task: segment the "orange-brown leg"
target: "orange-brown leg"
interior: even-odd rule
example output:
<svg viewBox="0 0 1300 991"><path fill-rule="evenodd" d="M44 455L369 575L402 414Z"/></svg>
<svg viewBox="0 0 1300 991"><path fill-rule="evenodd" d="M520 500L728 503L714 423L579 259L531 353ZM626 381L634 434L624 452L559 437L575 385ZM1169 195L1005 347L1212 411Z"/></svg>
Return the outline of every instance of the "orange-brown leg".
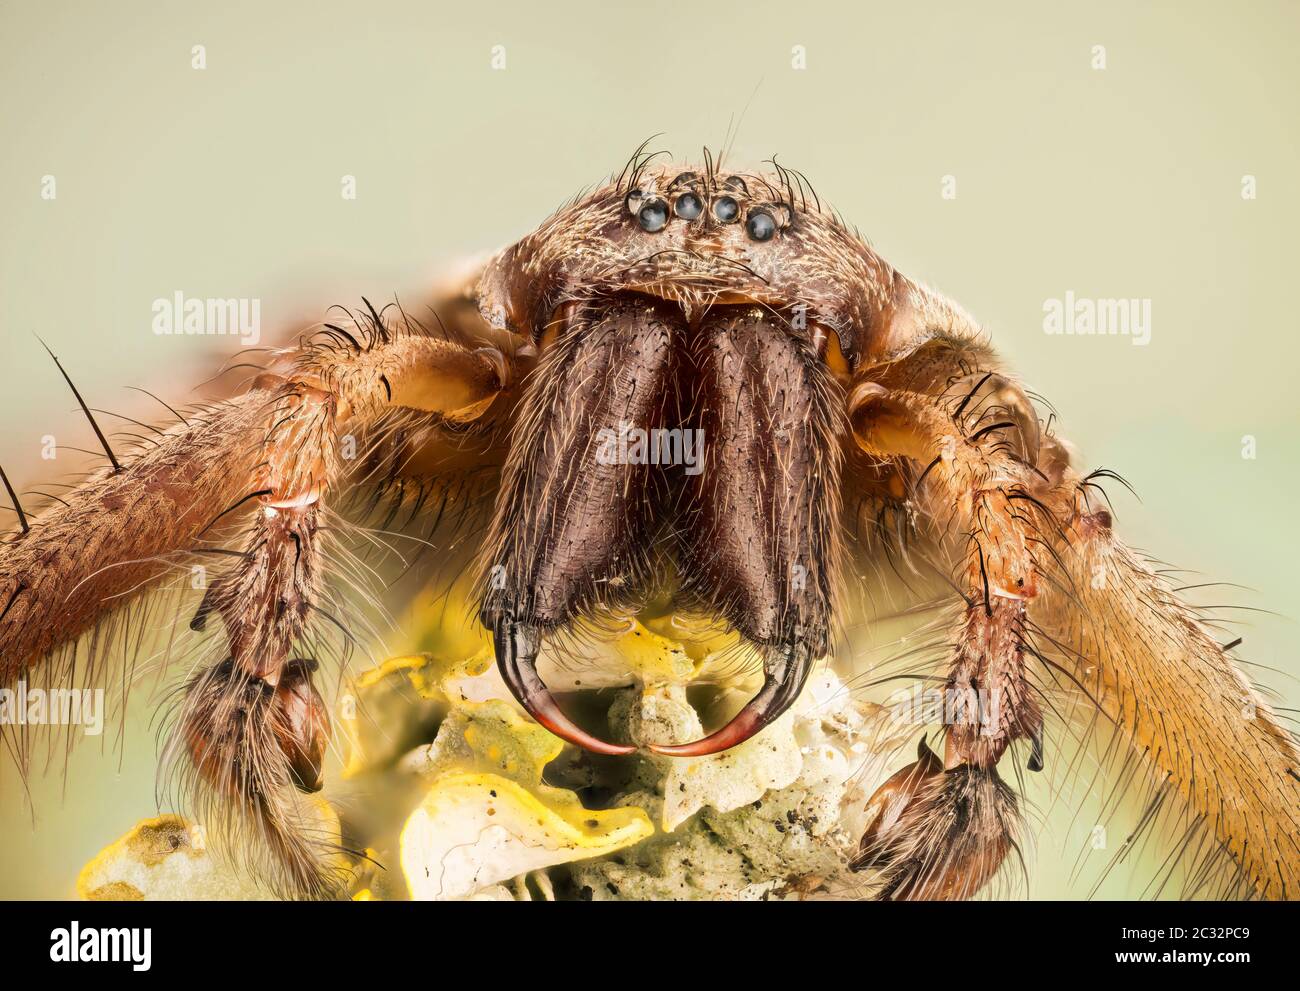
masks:
<svg viewBox="0 0 1300 991"><path fill-rule="evenodd" d="M956 537L958 583L967 601L957 629L948 680L946 749L942 759L924 756L880 800L896 802L891 829L869 831L863 851L876 866L886 866L894 897L960 897L974 893L1012 847L1014 807L993 769L1013 741L1031 739L1030 768L1041 767L1040 716L1024 674L1029 650L1059 667L1130 737L1140 759L1152 762L1236 861L1248 889L1263 897L1295 897L1300 887L1300 758L1295 744L1190 608L1111 532L1110 514L1097 506L1093 475L1082 479L1070 469L1064 446L1042 432L1022 389L996 372L992 356L979 346L937 339L886 365L863 370L848 400L858 445L880 457L910 459L918 468L916 499L936 530ZM973 825L960 837L942 825L955 809Z"/></svg>

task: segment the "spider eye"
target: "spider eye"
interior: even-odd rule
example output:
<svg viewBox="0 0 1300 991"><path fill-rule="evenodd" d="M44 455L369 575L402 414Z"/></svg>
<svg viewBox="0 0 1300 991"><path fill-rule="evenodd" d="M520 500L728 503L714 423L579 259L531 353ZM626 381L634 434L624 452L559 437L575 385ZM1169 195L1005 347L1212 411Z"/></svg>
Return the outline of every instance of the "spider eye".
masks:
<svg viewBox="0 0 1300 991"><path fill-rule="evenodd" d="M739 205L735 198L728 195L724 195L716 198L713 202L713 212L716 219L722 223L730 223L736 220L739 212Z"/></svg>
<svg viewBox="0 0 1300 991"><path fill-rule="evenodd" d="M680 195L676 200L674 205L676 216L689 221L698 218L703 211L703 204L699 197L692 192L687 192Z"/></svg>
<svg viewBox="0 0 1300 991"><path fill-rule="evenodd" d="M658 197L651 197L641 204L637 213L637 220L642 229L652 233L663 229L668 220L668 205L664 200Z"/></svg>
<svg viewBox="0 0 1300 991"><path fill-rule="evenodd" d="M747 233L751 239L760 242L770 240L776 230L776 223L772 215L764 210L757 210L750 213L747 219L746 226Z"/></svg>
<svg viewBox="0 0 1300 991"><path fill-rule="evenodd" d="M628 192L624 200L625 208L630 214L634 215L638 214L642 203L643 193L639 190L634 189Z"/></svg>

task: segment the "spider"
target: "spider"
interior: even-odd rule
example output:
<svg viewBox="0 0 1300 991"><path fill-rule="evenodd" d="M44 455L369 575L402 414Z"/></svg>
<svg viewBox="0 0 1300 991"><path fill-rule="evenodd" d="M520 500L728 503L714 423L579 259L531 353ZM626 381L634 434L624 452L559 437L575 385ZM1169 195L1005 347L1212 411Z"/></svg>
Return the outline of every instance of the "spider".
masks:
<svg viewBox="0 0 1300 991"><path fill-rule="evenodd" d="M586 620L636 610L653 597L721 619L764 657L763 688L732 720L700 739L651 749L681 759L721 752L752 738L794 703L814 663L834 653L854 581L907 545L923 548L953 595L939 679L947 701L942 739L878 790L855 866L883 871L883 898L966 898L981 890L1017 846L1021 800L999 772L1013 745L1027 747L1030 770L1044 766L1043 681L1064 678L1178 796L1232 860L1237 879L1253 897L1286 898L1300 894L1300 761L1295 744L1191 606L1116 536L1098 485L1113 472L1081 473L1028 394L962 308L894 269L820 201L801 174L778 165L757 173L729 172L706 151L699 165L669 164L641 148L620 173L567 205L434 299L442 326L433 331L396 305L345 312L293 347L275 350L243 393L190 411L131 453L118 455L98 430L111 463L31 515L4 478L19 524L0 546L0 684L114 650L114 617L187 559L219 562L189 625L216 642L214 662L187 680L167 753L216 816L254 822L297 893L329 895L332 881L287 795L320 788L330 722L310 654L317 624L340 624L341 606L325 577L332 535L354 492L394 492L415 517L434 488L456 501L490 500L491 512L475 539L482 608L502 677L523 708L555 735L599 755L629 755L635 747L597 738L567 716L536 672L540 647ZM602 435L629 428L652 439L694 429L701 459L597 457Z"/></svg>

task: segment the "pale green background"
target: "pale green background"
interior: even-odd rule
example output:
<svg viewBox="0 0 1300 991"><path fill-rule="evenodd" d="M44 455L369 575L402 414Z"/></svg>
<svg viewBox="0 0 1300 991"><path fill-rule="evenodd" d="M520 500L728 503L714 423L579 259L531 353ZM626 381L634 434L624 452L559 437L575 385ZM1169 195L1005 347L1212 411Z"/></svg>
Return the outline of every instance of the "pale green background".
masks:
<svg viewBox="0 0 1300 991"><path fill-rule="evenodd" d="M899 268L948 292L976 314L1031 385L1054 402L1088 463L1121 469L1145 500L1118 499L1121 530L1166 559L1258 590L1237 600L1293 618L1300 529L1292 508L1300 479L1293 282L1297 253L1297 32L1300 4L1012 3L507 3L345 2L208 4L5 2L0 11L0 459L25 486L51 474L37 454L43 433L84 448L94 443L33 333L54 345L94 403L135 415L157 411L123 386L139 384L182 402L215 354L209 341L151 334L150 301L179 289L196 296L260 296L266 327L290 328L360 296L417 298L443 262L517 237L569 195L615 168L650 133L682 157L719 142L744 110L732 162L754 165L774 152L799 169ZM77 751L67 775L33 780L36 829L11 766L0 769L0 897L65 896L82 862L154 807L149 699L139 694L123 745L111 733ZM1122 338L1050 338L1041 331L1042 302L1065 293L1152 298L1154 339L1143 349ZM1297 699L1293 621L1256 614L1242 632L1259 677ZM1066 879L1092 825L1051 814L1030 891L1042 897L1086 894ZM1137 893L1123 869L1103 894ZM1258 201L1240 198L1245 173L1258 176ZM57 177L57 201L39 198L42 175ZM358 200L340 198L342 175L357 176ZM506 45L507 70L491 71L490 48ZM957 177L957 200L940 199L941 176ZM791 46L807 46L807 70L791 69ZM1244 434L1258 437L1258 459L1240 457ZM207 46L207 69L190 68L194 44ZM1105 72L1089 67L1095 44L1107 49Z"/></svg>

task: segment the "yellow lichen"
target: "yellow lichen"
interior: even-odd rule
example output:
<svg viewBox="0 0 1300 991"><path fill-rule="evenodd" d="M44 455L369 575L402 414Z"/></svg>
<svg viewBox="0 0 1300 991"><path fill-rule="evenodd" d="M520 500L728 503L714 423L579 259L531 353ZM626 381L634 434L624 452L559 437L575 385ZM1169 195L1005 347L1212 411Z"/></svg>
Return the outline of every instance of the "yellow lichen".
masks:
<svg viewBox="0 0 1300 991"><path fill-rule="evenodd" d="M737 632L729 630L706 617L670 613L654 617L648 617L643 620L646 627L656 634L675 643L695 661L702 662L711 656L715 656L734 649L741 643Z"/></svg>
<svg viewBox="0 0 1300 991"><path fill-rule="evenodd" d="M387 765L418 744L428 740L450 701L462 697L457 683L483 675L492 665L492 651L481 649L469 656L418 654L395 657L358 675L340 697L338 708L340 725L347 743L347 761L343 773L346 779L368 769Z"/></svg>
<svg viewBox="0 0 1300 991"><path fill-rule="evenodd" d="M96 901L137 901L144 900L144 893L127 882L117 881L83 892L79 892L85 900Z"/></svg>
<svg viewBox="0 0 1300 991"><path fill-rule="evenodd" d="M178 816L166 815L144 820L98 853L80 872L76 886L79 897L88 900L257 900L271 897L243 872L210 855L205 830ZM330 846L339 846L341 834L339 818L327 801L318 796L304 797L302 813L310 822L310 829Z"/></svg>
<svg viewBox="0 0 1300 991"><path fill-rule="evenodd" d="M89 900L222 899L263 897L240 878L216 865L206 851L203 833L178 816L166 815L142 821L118 840L103 849L83 868L77 880L78 897Z"/></svg>
<svg viewBox="0 0 1300 991"><path fill-rule="evenodd" d="M543 768L561 753L563 742L503 701L457 702L454 719L445 724L425 772L432 781L421 803L404 824L399 841L401 863L411 896L419 900L467 897L481 889L544 867L610 853L633 844L654 833L646 811L633 807L605 810L587 810L574 792L542 783Z"/></svg>
<svg viewBox="0 0 1300 991"><path fill-rule="evenodd" d="M550 788L531 791L507 777L488 773L452 773L439 777L404 827L400 839L401 863L412 898L420 900L462 898L480 889L546 867L611 853L640 841L653 833L653 827L643 809L586 810L573 794Z"/></svg>
<svg viewBox="0 0 1300 991"><path fill-rule="evenodd" d="M697 673L695 663L679 641L654 631L637 620L633 620L630 629L614 641L614 646L629 673L636 675L643 683L654 683L658 682L679 683L691 680Z"/></svg>

